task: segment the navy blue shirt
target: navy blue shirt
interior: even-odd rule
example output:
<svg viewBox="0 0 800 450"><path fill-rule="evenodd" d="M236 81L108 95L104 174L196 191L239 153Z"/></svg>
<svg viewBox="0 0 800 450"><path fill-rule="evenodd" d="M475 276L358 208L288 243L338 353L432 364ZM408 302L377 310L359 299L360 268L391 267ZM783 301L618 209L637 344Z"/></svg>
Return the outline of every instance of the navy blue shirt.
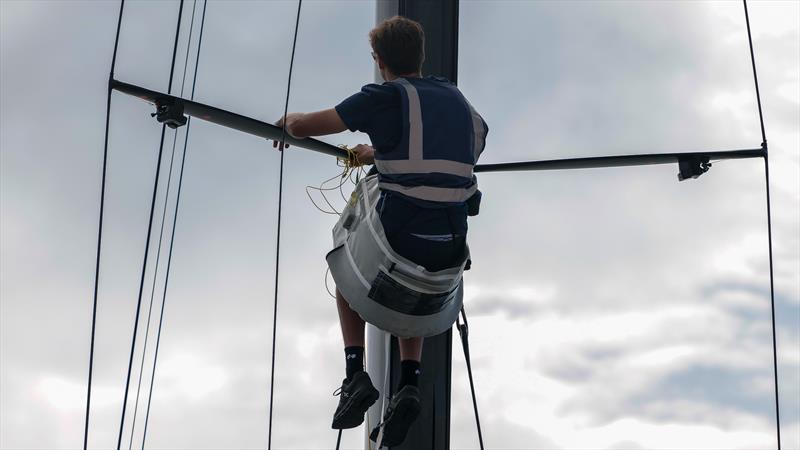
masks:
<svg viewBox="0 0 800 450"><path fill-rule="evenodd" d="M390 243L395 250L402 255L425 266L430 270L445 267L452 258L451 254L460 252L467 233L467 208L465 204L439 204L411 198L395 192L382 191L380 199L376 205ZM350 131L361 131L369 136L376 153L392 151L401 141L403 130L403 114L400 94L395 87L385 84L372 84L366 85L358 92L347 98L335 107L339 116ZM432 253L447 253L446 260L436 261L430 260ZM442 240L447 235L452 235L453 241ZM440 246L447 251L441 252L434 249ZM438 77L428 77L443 81L447 81Z"/></svg>
<svg viewBox="0 0 800 450"><path fill-rule="evenodd" d="M401 138L402 128L402 111L400 95L396 88L385 84L373 84L364 85L360 92L354 94L341 102L335 108L340 117L350 131L360 131L369 135L373 147L377 152L390 150L398 144Z"/></svg>
<svg viewBox="0 0 800 450"><path fill-rule="evenodd" d="M387 159L394 159L403 138L403 109L401 96L397 87L387 83L381 84L372 83L362 87L361 91L347 98L335 107L339 116L350 131L360 131L368 134L376 154L376 158ZM440 116L436 126L445 128L445 132L426 134L426 140L440 135L439 140L444 139L446 143L434 141L426 144L433 148L425 151L426 155L450 144L457 147L470 145L470 136L463 134L464 129L459 127L464 121L463 117L448 123L442 123L442 117L457 116L460 112L442 110L443 106L436 103L426 103L424 98L420 100L424 111L433 116ZM441 208L455 206L460 204L427 201L397 194L418 205L427 208ZM427 82L450 83L446 78L429 76L424 78L416 78L414 84ZM387 181L382 176L380 181ZM423 122L427 115L423 114ZM389 181L395 184L399 181ZM412 175L405 175L406 179ZM443 174L440 178L447 177Z"/></svg>

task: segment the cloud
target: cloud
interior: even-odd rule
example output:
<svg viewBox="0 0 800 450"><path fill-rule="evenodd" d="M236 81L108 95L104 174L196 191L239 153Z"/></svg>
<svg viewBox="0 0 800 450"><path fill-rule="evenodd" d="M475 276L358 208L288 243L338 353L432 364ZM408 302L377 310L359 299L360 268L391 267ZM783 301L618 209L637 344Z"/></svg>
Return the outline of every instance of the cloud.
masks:
<svg viewBox="0 0 800 450"><path fill-rule="evenodd" d="M674 166L481 176L484 211L470 222L474 267L467 276L473 364L487 447L494 448L761 448L773 445L766 237L762 165L757 160L716 163L710 173L692 182L676 183ZM60 4L2 2L1 121L2 310L0 379L2 448L72 448L80 445L90 320L106 78L117 5L91 2ZM459 84L492 127L484 162L633 152L736 148L760 143L740 4L462 2ZM197 121L192 125L147 445L165 448L264 447L267 434L279 155L259 139ZM306 202L304 186L332 176L337 169L322 155L286 152L278 314L274 441L277 448L330 448L337 437L328 425L343 367L335 311L322 282L332 222ZM116 441L160 129L149 116L151 106L114 94L92 418L91 445L110 446ZM751 4L771 151L778 333L785 448L800 445L797 306L800 302L799 173L796 87L798 83L796 3ZM196 98L269 121L282 112L294 4L287 2L209 3ZM375 16L362 2L312 2L303 7L290 110L329 108L368 80L373 69L365 36ZM120 79L165 89L176 3L127 4L117 70ZM456 343L453 380L453 448L477 448L464 364ZM345 448L361 448L363 429L345 432ZM332 144L367 142L363 134L327 138ZM154 278L152 259L145 280L146 294ZM145 295L140 327L143 332L149 296ZM163 177L157 204L160 209L166 191ZM152 325L148 351L152 355L156 327ZM156 286L159 293L165 270L161 266Z"/></svg>

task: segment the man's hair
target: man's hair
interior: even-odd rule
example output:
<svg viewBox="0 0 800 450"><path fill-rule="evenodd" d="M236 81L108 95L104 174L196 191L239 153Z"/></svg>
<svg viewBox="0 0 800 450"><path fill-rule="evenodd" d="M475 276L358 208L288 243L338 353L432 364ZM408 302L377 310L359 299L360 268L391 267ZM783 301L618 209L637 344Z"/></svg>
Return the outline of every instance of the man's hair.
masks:
<svg viewBox="0 0 800 450"><path fill-rule="evenodd" d="M382 22L369 32L369 38L373 51L378 55L393 74L400 75L419 72L425 57L424 48L424 32L422 27L418 22L399 16L395 16Z"/></svg>

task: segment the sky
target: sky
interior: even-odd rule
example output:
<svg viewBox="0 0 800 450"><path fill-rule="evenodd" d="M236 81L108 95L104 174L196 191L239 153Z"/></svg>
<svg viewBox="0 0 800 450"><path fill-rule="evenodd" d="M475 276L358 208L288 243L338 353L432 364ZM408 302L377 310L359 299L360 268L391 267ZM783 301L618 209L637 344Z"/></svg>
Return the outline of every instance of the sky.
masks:
<svg viewBox="0 0 800 450"><path fill-rule="evenodd" d="M764 165L760 160L718 162L701 178L678 183L674 166L480 175L483 209L469 224L473 268L465 276L472 362L486 447L502 449L775 449L775 430ZM107 86L118 7L117 1L1 1L0 13L0 447L4 449L69 449L82 447ZM482 163L616 154L757 148L761 139L743 12L740 2L461 1L459 25L459 87L491 127ZM267 141L197 120L191 124L147 439L147 448L266 448L272 334L279 156ZM329 425L344 367L335 306L325 290L325 261L336 217L318 212L304 191L339 171L331 157L293 148L286 153L279 289L273 449L333 449L336 435ZM115 93L112 108L89 448L112 448L116 445L161 128L151 117L149 104ZM800 448L800 80L800 2L751 1L750 12L770 154L778 357L783 448ZM195 100L268 121L276 120L283 110L296 2L208 2ZM289 106L290 112L329 108L372 80L374 71L367 35L375 21L374 1L304 1ZM173 138L182 143L186 127L166 135L137 349L123 442L140 446L182 148L179 144L171 167ZM118 80L166 91L178 1L131 1L126 4L116 70ZM453 354L451 440L453 450L478 448L464 359L455 341ZM190 42L188 80L193 74L201 1L189 41L192 1L186 2L173 92L180 92L186 46ZM139 410L133 409L151 294L154 298ZM368 143L366 135L347 133L323 139L334 144ZM344 432L343 448L362 448L363 429ZM159 254L162 214L167 218Z"/></svg>

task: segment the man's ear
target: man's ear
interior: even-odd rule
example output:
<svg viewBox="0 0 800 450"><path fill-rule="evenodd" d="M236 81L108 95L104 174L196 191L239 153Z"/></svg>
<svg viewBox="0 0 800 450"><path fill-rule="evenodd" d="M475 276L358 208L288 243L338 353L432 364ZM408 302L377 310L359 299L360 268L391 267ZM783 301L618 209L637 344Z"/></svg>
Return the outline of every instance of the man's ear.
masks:
<svg viewBox="0 0 800 450"><path fill-rule="evenodd" d="M376 59L380 70L384 70L385 69L385 65L379 55Z"/></svg>

